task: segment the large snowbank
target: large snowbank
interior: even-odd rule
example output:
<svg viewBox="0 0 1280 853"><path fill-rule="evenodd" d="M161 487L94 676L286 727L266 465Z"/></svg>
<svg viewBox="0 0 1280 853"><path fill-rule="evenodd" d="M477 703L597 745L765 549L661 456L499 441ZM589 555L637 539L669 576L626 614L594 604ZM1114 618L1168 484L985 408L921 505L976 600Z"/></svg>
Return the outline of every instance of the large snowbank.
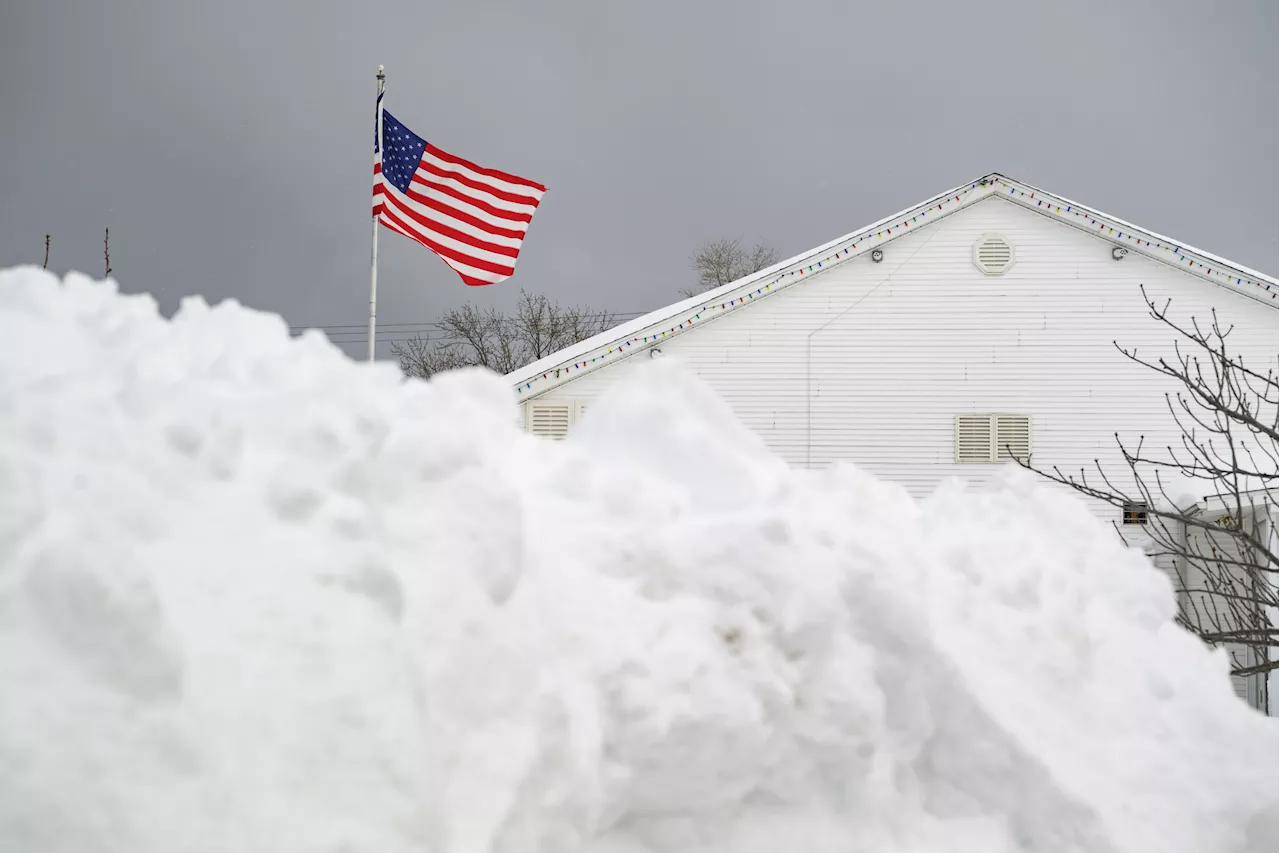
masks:
<svg viewBox="0 0 1280 853"><path fill-rule="evenodd" d="M118 296L111 286L24 269L0 273L0 804L0 850L48 853L515 851L1087 851L1091 853L1275 850L1277 728L1233 698L1224 661L1173 626L1169 583L1073 499L1014 476L998 491L949 486L923 503L848 466L815 473L787 469L696 380L659 361L596 406L568 443L541 443L517 430L511 390L497 377L470 372L402 383L394 366L353 364L320 337L291 338L279 317L189 300L172 322L160 319L150 298Z"/></svg>

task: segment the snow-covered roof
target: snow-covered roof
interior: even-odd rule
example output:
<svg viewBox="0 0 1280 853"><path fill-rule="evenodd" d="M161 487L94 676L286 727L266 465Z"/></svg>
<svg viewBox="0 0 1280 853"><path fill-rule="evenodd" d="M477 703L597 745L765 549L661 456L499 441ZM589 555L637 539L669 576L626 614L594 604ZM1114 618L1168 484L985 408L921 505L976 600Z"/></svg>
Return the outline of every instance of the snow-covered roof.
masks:
<svg viewBox="0 0 1280 853"><path fill-rule="evenodd" d="M853 258L991 196L998 195L1075 228L1097 234L1133 252L1173 266L1275 308L1280 282L1272 277L998 173L991 173L756 273L644 315L525 366L507 375L521 395L535 397L573 378L654 345Z"/></svg>

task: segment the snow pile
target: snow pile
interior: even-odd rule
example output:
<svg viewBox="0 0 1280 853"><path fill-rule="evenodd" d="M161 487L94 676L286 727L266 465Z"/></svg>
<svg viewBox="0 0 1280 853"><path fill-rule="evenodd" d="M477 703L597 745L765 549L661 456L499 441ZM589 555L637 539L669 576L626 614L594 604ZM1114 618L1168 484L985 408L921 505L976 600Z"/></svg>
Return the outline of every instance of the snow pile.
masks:
<svg viewBox="0 0 1280 853"><path fill-rule="evenodd" d="M387 853L727 851L1197 851L1275 850L1277 729L1232 696L1224 661L1169 624L1174 605L1167 581L1074 500L1016 476L999 492L948 487L924 504L850 467L807 473L786 468L707 389L669 363L653 362L627 387L597 403L570 442L542 443L518 431L509 387L480 372L405 383L392 365L354 365L320 337L291 340L280 318L191 300L168 322L147 298L118 296L110 286L25 269L0 273L0 684L0 849L43 853L233 851Z"/></svg>

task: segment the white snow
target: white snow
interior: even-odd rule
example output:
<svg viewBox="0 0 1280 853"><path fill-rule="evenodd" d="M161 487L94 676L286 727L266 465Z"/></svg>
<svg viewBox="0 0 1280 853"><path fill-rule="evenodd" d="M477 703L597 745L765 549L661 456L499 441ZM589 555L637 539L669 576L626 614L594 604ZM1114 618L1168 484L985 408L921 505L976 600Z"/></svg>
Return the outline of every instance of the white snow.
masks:
<svg viewBox="0 0 1280 853"><path fill-rule="evenodd" d="M1175 607L1167 580L1073 498L1016 475L986 492L950 484L924 503L849 466L810 472L788 469L677 363L660 359L597 404L568 443L543 443L519 431L509 385L477 371L406 383L392 364L356 365L319 336L291 339L279 317L191 300L168 322L147 297L120 297L113 286L26 269L0 272L0 784L0 850L48 852L275 853L766 851L1088 851L1094 853L1276 850L1277 727L1233 697L1224 660L1169 623Z"/></svg>

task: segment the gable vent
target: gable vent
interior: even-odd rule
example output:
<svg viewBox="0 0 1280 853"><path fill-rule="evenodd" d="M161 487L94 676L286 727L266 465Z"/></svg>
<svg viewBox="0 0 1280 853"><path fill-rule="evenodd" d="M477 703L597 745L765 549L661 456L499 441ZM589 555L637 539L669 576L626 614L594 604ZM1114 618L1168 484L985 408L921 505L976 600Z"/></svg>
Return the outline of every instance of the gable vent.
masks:
<svg viewBox="0 0 1280 853"><path fill-rule="evenodd" d="M989 234L984 236L974 245L973 256L975 265L983 272L988 275L1000 275L1006 271L1012 266L1014 259L1014 252L1012 244L1005 238L999 235Z"/></svg>
<svg viewBox="0 0 1280 853"><path fill-rule="evenodd" d="M529 431L540 437L558 440L565 438L569 432L571 408L569 403L530 403L528 410Z"/></svg>
<svg viewBox="0 0 1280 853"><path fill-rule="evenodd" d="M1025 461L1029 458L1031 446L1031 426L1029 417L1021 415L967 414L956 416L956 462L964 464L987 464L1017 459Z"/></svg>

